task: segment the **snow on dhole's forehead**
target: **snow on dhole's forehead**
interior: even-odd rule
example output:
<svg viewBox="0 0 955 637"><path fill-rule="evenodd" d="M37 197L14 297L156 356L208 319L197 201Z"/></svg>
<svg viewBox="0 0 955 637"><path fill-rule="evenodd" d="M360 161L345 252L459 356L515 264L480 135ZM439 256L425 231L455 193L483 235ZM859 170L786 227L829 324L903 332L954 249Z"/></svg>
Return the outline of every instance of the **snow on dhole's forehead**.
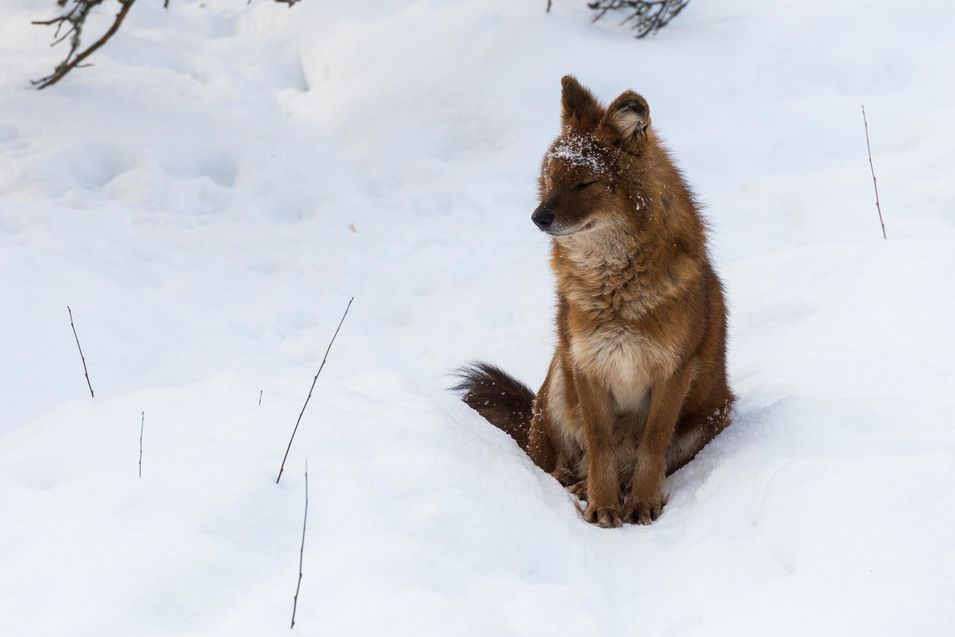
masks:
<svg viewBox="0 0 955 637"><path fill-rule="evenodd" d="M607 169L606 164L600 156L598 144L591 135L584 136L573 133L569 133L562 136L546 156L547 160L551 161L556 159L561 160L571 167L585 167L596 173L604 173Z"/></svg>

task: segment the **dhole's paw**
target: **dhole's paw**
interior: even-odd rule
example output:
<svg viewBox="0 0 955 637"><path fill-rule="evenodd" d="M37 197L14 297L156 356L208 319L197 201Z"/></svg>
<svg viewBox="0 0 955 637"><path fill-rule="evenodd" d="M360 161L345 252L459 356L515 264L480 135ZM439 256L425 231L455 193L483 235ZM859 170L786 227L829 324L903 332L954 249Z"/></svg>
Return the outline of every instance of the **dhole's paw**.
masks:
<svg viewBox="0 0 955 637"><path fill-rule="evenodd" d="M588 497L588 480L585 478L567 487L568 491L580 500L583 501L587 501Z"/></svg>
<svg viewBox="0 0 955 637"><path fill-rule="evenodd" d="M630 497L624 507L623 516L627 522L643 525L649 525L661 515L664 507L667 503L669 496L661 490L655 496L649 497Z"/></svg>
<svg viewBox="0 0 955 637"><path fill-rule="evenodd" d="M616 528L622 526L622 516L620 506L614 506L600 507L588 506L583 515L584 519L591 523L604 528Z"/></svg>

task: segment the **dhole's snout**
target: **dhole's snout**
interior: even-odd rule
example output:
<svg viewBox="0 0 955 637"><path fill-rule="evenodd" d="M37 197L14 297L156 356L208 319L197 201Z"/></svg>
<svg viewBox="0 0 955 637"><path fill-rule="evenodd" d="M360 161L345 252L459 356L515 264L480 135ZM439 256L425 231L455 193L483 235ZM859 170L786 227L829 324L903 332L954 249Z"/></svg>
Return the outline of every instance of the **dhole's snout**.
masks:
<svg viewBox="0 0 955 637"><path fill-rule="evenodd" d="M555 216L551 208L546 204L541 204L532 214L531 218L532 220L538 228L544 231L548 231L554 223Z"/></svg>

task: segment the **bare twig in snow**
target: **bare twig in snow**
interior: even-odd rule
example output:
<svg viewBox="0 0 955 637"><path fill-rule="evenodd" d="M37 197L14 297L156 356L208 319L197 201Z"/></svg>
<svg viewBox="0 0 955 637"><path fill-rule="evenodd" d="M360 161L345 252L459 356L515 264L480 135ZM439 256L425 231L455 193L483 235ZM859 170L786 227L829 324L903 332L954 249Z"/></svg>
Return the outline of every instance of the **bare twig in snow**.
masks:
<svg viewBox="0 0 955 637"><path fill-rule="evenodd" d="M258 400L258 406L261 406L262 402L263 391L261 389L260 392Z"/></svg>
<svg viewBox="0 0 955 637"><path fill-rule="evenodd" d="M552 7L552 0L548 0L547 3L546 9L546 13L549 13Z"/></svg>
<svg viewBox="0 0 955 637"><path fill-rule="evenodd" d="M139 445L139 478L143 477L142 476L142 466L143 444L144 416L144 410L141 414L141 425Z"/></svg>
<svg viewBox="0 0 955 637"><path fill-rule="evenodd" d="M308 403L311 397L318 378L326 362L330 350L346 317L354 298L353 296L348 302L347 306L327 348L325 354L311 385L309 392L292 432L276 481L277 485L280 481L286 461L295 436Z"/></svg>
<svg viewBox="0 0 955 637"><path fill-rule="evenodd" d="M67 306L68 312L69 313L71 326L81 359L83 366L84 372L91 396L91 398L95 397L90 381L85 360L76 331L71 310L69 306Z"/></svg>
<svg viewBox="0 0 955 637"><path fill-rule="evenodd" d="M862 107L867 147L868 156L875 194L875 201L884 239L887 239L885 227L881 211L877 186L877 182L873 165L868 131L867 120L863 103Z"/></svg>
<svg viewBox="0 0 955 637"><path fill-rule="evenodd" d="M305 509L303 523L302 538L300 548L300 555L298 579L295 594L293 600L293 608L290 629L293 629L295 624L295 617L297 609L297 602L299 595L301 582L303 574L303 564L304 548L307 522L308 508L308 466L306 459L305 468Z"/></svg>

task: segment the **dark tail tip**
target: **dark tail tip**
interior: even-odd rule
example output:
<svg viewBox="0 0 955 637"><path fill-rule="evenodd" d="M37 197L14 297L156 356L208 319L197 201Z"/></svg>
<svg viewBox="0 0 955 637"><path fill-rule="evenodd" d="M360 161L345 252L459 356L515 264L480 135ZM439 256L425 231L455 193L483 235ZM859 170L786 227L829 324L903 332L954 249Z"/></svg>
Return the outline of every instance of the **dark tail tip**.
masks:
<svg viewBox="0 0 955 637"><path fill-rule="evenodd" d="M512 437L522 449L526 450L535 394L527 387L497 367L486 363L474 362L461 368L455 372L461 381L451 389L461 392L463 401L492 424Z"/></svg>

